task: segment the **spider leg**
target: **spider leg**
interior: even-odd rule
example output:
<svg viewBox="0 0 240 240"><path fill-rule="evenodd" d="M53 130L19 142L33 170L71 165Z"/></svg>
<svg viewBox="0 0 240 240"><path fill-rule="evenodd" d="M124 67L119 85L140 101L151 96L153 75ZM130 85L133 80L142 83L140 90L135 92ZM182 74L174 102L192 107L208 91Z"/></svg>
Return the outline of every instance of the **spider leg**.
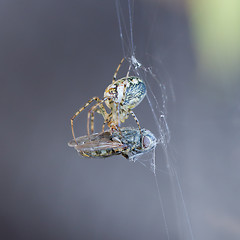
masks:
<svg viewBox="0 0 240 240"><path fill-rule="evenodd" d="M104 117L104 122L105 120L106 119L108 115L104 107L103 106L103 102L104 102L108 99L110 98L105 98L103 99L93 106L88 112L87 125L87 129L88 135L90 135L89 126L89 121L91 117L91 113L92 115L96 110L97 112L97 107L99 107L101 109L103 117Z"/></svg>
<svg viewBox="0 0 240 240"><path fill-rule="evenodd" d="M126 77L127 79L129 76L129 75L132 65L130 63L129 67Z"/></svg>
<svg viewBox="0 0 240 240"><path fill-rule="evenodd" d="M90 104L94 101L101 102L101 101L98 97L94 97L92 98L81 108L75 113L71 119L71 124L72 134L74 139L76 143L77 145L77 143L74 132L73 125L73 121L80 113L81 112Z"/></svg>
<svg viewBox="0 0 240 240"><path fill-rule="evenodd" d="M102 126L102 132L104 132L104 130L106 123L108 123L112 121L110 120L112 116L112 112L110 112L104 122Z"/></svg>
<svg viewBox="0 0 240 240"><path fill-rule="evenodd" d="M125 58L122 58L122 59L116 70L114 74L112 83L114 83L116 79L117 75L118 72L121 66L121 65Z"/></svg>
<svg viewBox="0 0 240 240"><path fill-rule="evenodd" d="M136 116L134 112L131 110L130 111L130 112L137 124L139 128L139 129L141 133L141 129L139 121Z"/></svg>
<svg viewBox="0 0 240 240"><path fill-rule="evenodd" d="M91 135L94 131L94 113L95 112L91 113Z"/></svg>
<svg viewBox="0 0 240 240"><path fill-rule="evenodd" d="M94 131L94 113L96 112L102 115L105 121L106 116L108 115L103 105L102 104L98 107L101 109L97 109L97 107L91 114L91 119L90 117L91 123L91 135Z"/></svg>
<svg viewBox="0 0 240 240"><path fill-rule="evenodd" d="M102 126L102 132L104 132L104 128L105 128L106 121L105 120Z"/></svg>
<svg viewBox="0 0 240 240"><path fill-rule="evenodd" d="M120 105L118 102L117 107L117 124L119 128L120 126Z"/></svg>
<svg viewBox="0 0 240 240"><path fill-rule="evenodd" d="M136 116L134 112L131 110L130 111L130 112L137 124L138 125L141 136L141 142L142 144L142 139L143 137L140 125L139 121Z"/></svg>
<svg viewBox="0 0 240 240"><path fill-rule="evenodd" d="M121 130L119 126L116 126L117 131L118 131L121 138L122 140L122 134Z"/></svg>

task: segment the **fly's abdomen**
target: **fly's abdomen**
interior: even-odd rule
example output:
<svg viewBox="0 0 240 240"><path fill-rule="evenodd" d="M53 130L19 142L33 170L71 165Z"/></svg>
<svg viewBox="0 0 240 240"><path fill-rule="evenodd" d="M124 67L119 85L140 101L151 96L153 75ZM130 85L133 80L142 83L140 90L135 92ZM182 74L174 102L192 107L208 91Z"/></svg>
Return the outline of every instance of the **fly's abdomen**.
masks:
<svg viewBox="0 0 240 240"><path fill-rule="evenodd" d="M80 151L81 155L83 155L83 156L92 158L97 157L104 157L102 158L108 157L113 155L117 155L121 154L121 151L116 149L117 150L110 148L109 149L101 150L84 151Z"/></svg>

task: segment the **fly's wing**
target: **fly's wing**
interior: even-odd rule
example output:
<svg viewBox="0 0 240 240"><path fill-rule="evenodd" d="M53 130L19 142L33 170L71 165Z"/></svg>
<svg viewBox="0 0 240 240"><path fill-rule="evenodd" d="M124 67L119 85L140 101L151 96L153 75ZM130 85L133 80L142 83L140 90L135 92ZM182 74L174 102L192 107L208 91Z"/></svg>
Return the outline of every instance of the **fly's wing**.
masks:
<svg viewBox="0 0 240 240"><path fill-rule="evenodd" d="M108 157L108 156L120 154L127 146L121 142L118 138L112 138L112 137L109 131L105 131L105 132L98 134L93 134L89 136L85 136L79 137L76 139L77 143L73 140L68 143L69 147L74 147L78 152L84 156L91 157Z"/></svg>
<svg viewBox="0 0 240 240"><path fill-rule="evenodd" d="M83 144L79 144L73 147L79 152L82 151L84 152L99 151L110 149L114 150L117 149L124 149L125 147L125 145L120 142L114 141L113 141L109 139L102 138L101 140L95 140L86 142Z"/></svg>
<svg viewBox="0 0 240 240"><path fill-rule="evenodd" d="M83 144L91 141L95 141L95 140L100 138L103 134L96 133L88 136L83 136L76 138L76 142L74 139L69 142L68 141L68 146L70 147L74 147L78 145L82 145ZM104 131L105 135L103 137L108 134L107 130L105 133Z"/></svg>

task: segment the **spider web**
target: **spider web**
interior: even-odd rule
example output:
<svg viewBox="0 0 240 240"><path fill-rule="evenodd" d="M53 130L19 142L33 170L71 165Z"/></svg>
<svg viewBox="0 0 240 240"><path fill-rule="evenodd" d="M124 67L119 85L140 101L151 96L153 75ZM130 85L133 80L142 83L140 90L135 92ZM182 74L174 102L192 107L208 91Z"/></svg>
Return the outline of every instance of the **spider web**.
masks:
<svg viewBox="0 0 240 240"><path fill-rule="evenodd" d="M123 55L129 64L130 74L137 76L145 82L147 87L147 101L152 114L152 118L154 121L154 133L158 139L158 144L154 150L146 155L144 154L133 159L134 161L150 167L153 172L159 199L160 206L163 218L164 226L166 234L166 240L175 239L176 236L169 230L172 224L168 219L169 219L164 202L169 201L164 198L164 194L160 191L161 187L158 182L159 175L166 174L167 172L171 194L173 201L173 207L176 211L178 228L181 229L183 239L194 239L191 225L178 174L172 160L169 155L170 132L168 124L168 102L170 95L174 101L175 96L174 95L170 76L163 66L161 59L152 57L154 55L145 54L148 52L140 50L137 45L138 41L135 42L134 37L134 0L130 0L124 1L116 0L116 13L118 21L121 44ZM158 167L160 162L165 162L165 166ZM137 56L141 54L143 57L141 62ZM148 66L143 65L142 61L147 62ZM156 44L157 39L153 37L154 41L153 44ZM165 78L162 72L159 72L160 70L165 72ZM178 238L178 240L181 234L179 230ZM157 22L152 23L152 27L157 27L153 25ZM149 40L148 45L152 44Z"/></svg>
<svg viewBox="0 0 240 240"><path fill-rule="evenodd" d="M134 5L134 1L127 1L127 8L124 4L118 0L116 0L116 6L118 22L119 26L120 36L122 47L123 55L129 64L130 74L137 76L144 81L147 87L147 93L146 97L155 123L155 127L157 131L158 142L167 153L167 149L170 139L170 133L167 121L167 103L168 97L165 85L160 80L156 74L152 71L152 66L146 67L136 58L136 54L134 42L133 37L133 25ZM150 164L153 172L155 173L156 167L155 159L153 157ZM128 17L126 17L124 10L128 12ZM126 23L129 21L129 24ZM152 89L155 88L155 91ZM157 86L157 88L154 87Z"/></svg>

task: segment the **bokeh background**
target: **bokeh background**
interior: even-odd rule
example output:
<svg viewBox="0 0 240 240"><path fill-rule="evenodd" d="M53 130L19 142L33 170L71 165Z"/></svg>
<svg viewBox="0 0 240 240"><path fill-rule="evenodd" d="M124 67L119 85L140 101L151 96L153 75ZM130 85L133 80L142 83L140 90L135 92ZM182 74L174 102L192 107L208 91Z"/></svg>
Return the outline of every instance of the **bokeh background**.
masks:
<svg viewBox="0 0 240 240"><path fill-rule="evenodd" d="M0 138L1 147L0 156L0 239L6 240L23 239L56 239L60 240L71 239L166 239L166 232L153 173L141 164L129 162L120 156L104 159L88 159L78 156L76 152L66 145L71 138L70 119L74 112L93 96L102 97L105 88L111 81L115 69L123 55L115 6L115 2L104 0L60 1L52 0L30 1L14 1L1 0L0 5L0 79L1 83L0 94ZM139 1L134 2L134 43L136 47L136 55L148 66L147 57L152 56L159 63L160 77L172 87L169 91L168 119L171 135L168 156L174 165L179 177L195 240L232 240L240 238L240 174L240 94L239 71L240 43L240 8L238 0L208 1L204 0L172 1ZM169 231L170 239L191 239L182 203L175 204L170 182L172 178L164 170L157 173L159 188L162 194ZM143 126L154 131L150 112L146 100L136 108L135 112ZM86 134L86 112L75 123L78 135ZM164 169L166 161L158 148L159 156L157 160L158 169ZM122 15L128 24L127 11ZM98 117L96 126L100 125L101 118ZM124 66L119 75L124 77Z"/></svg>

